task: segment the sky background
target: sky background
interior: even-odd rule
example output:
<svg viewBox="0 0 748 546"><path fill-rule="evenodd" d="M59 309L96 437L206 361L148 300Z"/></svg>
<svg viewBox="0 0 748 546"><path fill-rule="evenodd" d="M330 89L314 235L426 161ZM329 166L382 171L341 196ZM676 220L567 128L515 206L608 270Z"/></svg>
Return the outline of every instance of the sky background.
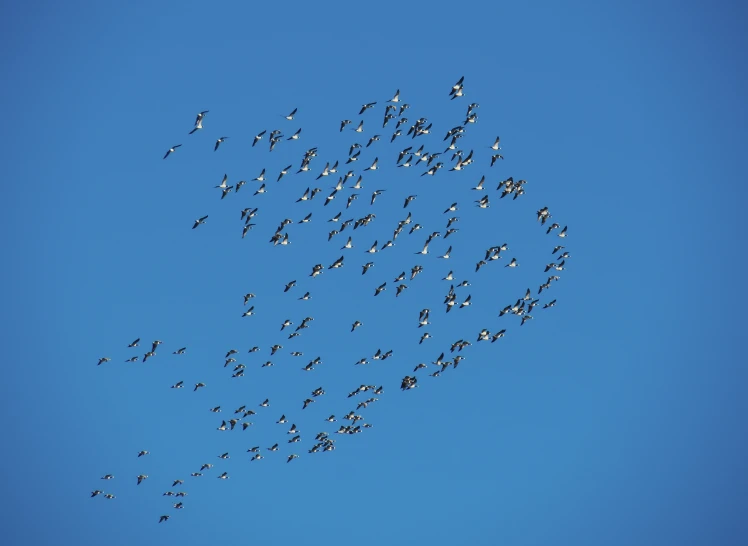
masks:
<svg viewBox="0 0 748 546"><path fill-rule="evenodd" d="M0 384L2 415L2 542L9 545L78 544L330 543L519 545L743 544L747 532L746 360L743 353L745 259L738 247L746 192L746 9L737 2L438 2L429 4L140 2L3 3L0 32L2 214L4 379ZM384 137L362 153L355 175L379 156L381 170L365 174L360 197L342 219L378 214L373 224L327 241L328 219L343 208L348 188L328 208L321 205L336 177L313 181L326 161L345 160L351 142L365 142L374 133ZM443 133L462 122L469 102L481 105L460 147L475 150L476 163L464 171L420 177L421 168L395 169L396 153L411 143L441 152ZM567 268L542 302L558 299L526 325L497 311L540 284L557 239L534 220L543 205L569 230ZM352 404L345 394L363 382L385 386L378 402L360 411L374 427L354 436L337 436L336 452L309 455L314 433L335 431ZM434 134L389 144L395 122L381 129L383 105L399 87L410 120L428 116ZM460 367L434 379L419 370L419 389L401 393L398 382L419 362L431 362L460 337L472 342ZM376 238L381 245L409 210L424 230L400 236L363 278L364 251ZM440 280L450 269L473 284L457 291L474 305L445 315L441 302L449 284ZM458 201L459 233L432 243L429 256L415 256L429 232L444 229L446 206ZM258 410L247 432L214 430L240 404ZM301 126L302 138L267 152L267 137L252 149L254 134L279 128L288 136ZM288 226L292 245L273 247L267 241L282 218L300 219L310 212L310 224ZM499 202L496 184L508 176L527 180L526 196ZM313 145L319 148L311 172L274 179ZM185 508L178 512L162 494L175 478L185 479ZM396 299L393 279L419 262L425 271ZM476 274L473 267L487 247L507 242L510 250ZM430 307L432 338L418 346L417 312ZM283 412L300 427L303 441L291 448L285 426L274 424ZM298 339L287 340L280 323L315 317ZM222 201L216 188L224 174L248 184ZM165 342L148 363L123 363L156 339ZM255 229L242 240L240 210L259 206ZM345 267L309 279L312 264L330 264L345 253ZM246 377L233 379L223 356L234 347ZM507 328L507 336L493 344L475 342L479 330ZM499 134L505 160L489 169L490 145ZM337 131L341 119L366 120L366 132ZM242 318L244 293L254 291L257 316ZM379 349L395 351L391 359L353 366ZM328 392L302 413L301 402L319 385ZM309 185L324 190L312 203L294 203ZM447 91L463 75L466 96L450 102ZM267 168L267 195L253 197L261 168ZM200 110L210 110L201 132L187 136ZM250 463L247 448L261 445L265 460ZM311 374L299 369L318 354L324 362ZM188 477L205 462L216 464L202 478ZM492 207L481 211L472 202L487 193ZM117 499L89 498L94 488L113 493ZM285 347L262 369L274 342ZM367 200L374 189L386 189L372 208ZM360 104L373 101L378 107L358 117ZM470 190L485 173L487 192ZM208 214L208 222L192 232L193 219ZM448 261L436 259L450 243L455 247ZM388 290L374 299L373 288L386 280ZM411 193L419 197L404 211L401 200ZM522 264L515 270L502 267L513 256ZM133 353L126 345L138 336L144 341ZM350 233L356 248L339 251ZM283 285L294 278L299 285L284 295ZM232 137L213 153L218 136ZM184 144L164 162L167 148ZM293 122L281 117L298 106ZM279 454L264 449L281 441ZM354 319L365 326L350 334ZM188 388L168 389L182 379Z"/></svg>

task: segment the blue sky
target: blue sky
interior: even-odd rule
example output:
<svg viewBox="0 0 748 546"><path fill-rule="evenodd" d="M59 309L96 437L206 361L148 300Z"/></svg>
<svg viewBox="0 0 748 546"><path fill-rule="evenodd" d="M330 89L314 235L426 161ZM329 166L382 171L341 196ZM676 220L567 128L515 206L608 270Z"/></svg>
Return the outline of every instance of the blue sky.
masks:
<svg viewBox="0 0 748 546"><path fill-rule="evenodd" d="M623 2L450 3L373 5L288 3L282 6L181 1L108 6L84 2L8 4L0 24L3 125L0 141L2 159L5 373L0 389L4 419L3 532L6 544L158 544L343 542L354 536L359 544L741 544L745 535L746 492L745 363L740 342L745 261L738 247L746 170L741 160L747 141L744 9L736 3L654 2L645 7ZM327 160L346 159L349 145L378 133L384 138L362 152L355 174L379 156L382 169L364 174L364 190L344 218L378 214L372 225L327 240L330 222L352 189L323 209L333 179L313 179ZM462 145L478 158L467 170L427 176L393 166L398 151L414 142L436 150L473 100L481 105ZM569 230L567 268L548 294L559 302L526 325L497 311L543 281L556 235L546 236L533 215L543 205ZM333 453L306 454L316 431L334 431L352 406L345 394L363 382L386 387L378 402L361 411L374 428L339 439ZM399 88L410 119L429 117L435 134L389 144L393 123L381 130L382 105ZM462 336L472 342L460 367L434 379L419 371L420 389L401 393L398 381L419 362L430 362ZM381 246L410 209L423 228L375 256L376 265L362 278L363 252L376 238ZM473 306L445 315L441 302L448 270L469 280ZM429 256L415 256L430 230L443 230L446 207L457 200L460 232L432 244ZM240 404L258 410L249 431L218 432L214 428ZM255 181L221 201L214 185L256 177L266 167L269 193L254 198ZM311 171L275 182L277 172L313 146L320 148ZM136 337L165 342L148 363L124 363ZM289 226L291 246L276 248L266 242L282 218L300 219L310 212L312 223ZM301 140L251 148L253 134L278 128L288 136L301 126ZM495 184L509 176L528 180L525 196L499 202ZM511 250L476 274L473 266L487 247L507 242ZM396 299L394 276L420 262L425 271ZM163 494L177 477L185 479L185 509L176 512ZM222 357L233 347L247 368L245 378L232 379ZM418 345L417 312L430 307L432 338ZM259 206L256 228L241 240L240 210ZM289 341L279 324L315 317L301 337ZM299 426L304 441L291 451L281 413ZM478 330L506 328L507 336L493 344L475 342ZM314 263L330 264L344 253L346 266L309 279ZM490 145L499 134L505 160L489 169ZM337 131L341 119L366 120L366 132ZM242 318L244 293L254 291L257 316ZM464 75L466 97L450 102L448 88ZM391 359L353 366L379 349L395 351ZM303 412L300 402L321 385L328 393ZM294 203L308 186L324 189L312 203ZM260 368L274 342L284 345L271 368ZM200 110L210 110L201 132L187 136ZM247 448L262 445L265 460L250 463ZM309 374L299 369L318 354L324 362ZM206 462L216 465L200 479L188 476ZM482 211L472 203L487 192L492 206ZM94 488L113 493L117 499L89 498ZM387 189L371 208L367 200L374 189ZM436 259L451 242L455 248L449 261ZM488 192L470 191L484 173ZM340 251L347 234L353 234L355 249ZM522 264L516 271L501 266L512 256ZM361 104L373 101L377 109L357 116ZM208 214L208 223L192 231L193 219ZM373 288L386 280L388 290L374 299ZM182 143L174 156L161 160L168 147ZM282 286L294 278L299 285L285 295ZM230 136L216 153L212 147L219 136ZM404 212L402 197L419 195ZM293 122L281 117L298 106ZM263 449L280 441L279 454ZM168 389L181 379L189 388ZM351 334L354 319L365 325Z"/></svg>

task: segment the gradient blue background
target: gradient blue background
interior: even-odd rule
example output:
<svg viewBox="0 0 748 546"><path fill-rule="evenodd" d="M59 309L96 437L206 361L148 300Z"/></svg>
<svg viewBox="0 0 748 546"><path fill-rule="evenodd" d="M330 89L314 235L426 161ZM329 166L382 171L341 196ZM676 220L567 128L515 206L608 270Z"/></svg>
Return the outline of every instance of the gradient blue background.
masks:
<svg viewBox="0 0 748 546"><path fill-rule="evenodd" d="M2 544L296 544L608 544L744 544L747 530L746 361L740 337L745 325L745 259L739 243L746 192L746 11L738 2L441 2L356 3L136 2L125 4L73 2L4 3L0 26L2 216L4 371L0 389L3 419ZM364 136L336 131L341 118L355 119L361 103L389 99L396 87L413 107L408 117L429 116L437 138L462 119L467 102L481 102L480 120L466 136L484 162L462 173L441 173L432 180L388 167L368 175L351 218L367 213L370 190L391 187L376 203L377 221L360 235L344 269L308 280L310 265L333 262L346 238L326 245L327 219L342 206L283 204L311 185L328 190L331 180L311 181L327 159L344 158L350 141L367 139L382 116L378 108ZM513 316L496 319L497 310L546 278L541 269L558 238L545 238L532 214L544 204L569 228L567 269L551 293L560 303L520 329ZM386 240L402 214L401 196L417 192L413 220L443 230L441 210L457 199L463 208L451 263L414 255L430 229L398 239L361 282L359 266L372 239ZM350 409L344 393L369 380L386 386L385 394L365 412L375 428L339 440L335 453L306 455L312 433L336 428L320 418ZM508 336L493 345L474 344L461 367L404 394L396 388L399 379L419 361L431 361L455 339L508 325ZM250 465L246 448L286 439L285 428L272 423L285 411L307 435L298 460L285 465L287 450ZM211 406L256 405L270 395L273 406L255 417L256 431L220 433ZM447 288L438 280L449 268L472 281L473 307L445 317L437 299ZM221 202L214 188L225 171L233 181L255 177L268 167L268 201L252 199L253 182ZM517 272L498 267L471 273L482 249L505 241L523 265ZM308 226L292 226L291 247L274 249L266 240L281 217L302 218L311 209L315 218ZM277 171L315 145L321 149L310 173L273 185ZM157 357L145 364L123 364L133 338L165 340ZM277 127L290 133L303 126L302 141L249 149L252 134ZM526 197L498 203L494 181L509 175L528 180ZM281 320L309 315L317 319L301 338L289 342L277 332ZM391 280L420 261L427 271L396 301ZM470 209L473 186L482 172L491 175L489 211ZM416 311L431 306L434 339L417 346ZM250 369L237 381L222 366L224 353L235 346ZM257 231L240 240L239 209L260 205ZM189 495L180 513L161 494L180 476ZM352 363L380 348L396 350L392 359L359 369ZM489 172L487 148L499 133L506 161ZM402 146L382 140L361 156L391 159ZM242 293L256 291L258 316L240 320ZM257 369L276 340L287 347L273 369ZM300 413L300 401L319 385L329 392L317 406ZM446 91L464 74L467 97L449 103ZM196 111L210 109L203 131L188 137ZM200 392L167 388L179 379L209 384ZM296 369L319 353L325 363L309 376ZM187 476L204 462L217 463L202 479ZM115 501L88 497L96 487L115 493ZM375 300L369 292L386 279L390 290ZM209 223L191 232L193 219L210 213ZM283 283L298 278L296 293L282 294ZM185 145L165 162L162 153L179 142ZM292 123L280 118L296 106L300 113ZM232 136L213 154L215 137ZM151 477L137 488L134 479L141 471ZM170 352L186 344L188 354L174 358ZM230 481L215 480L218 469L230 472ZM308 285L315 299L297 302ZM251 345L263 346L259 355L245 355ZM107 366L96 367L99 356L113 357ZM348 335L355 318L366 326Z"/></svg>

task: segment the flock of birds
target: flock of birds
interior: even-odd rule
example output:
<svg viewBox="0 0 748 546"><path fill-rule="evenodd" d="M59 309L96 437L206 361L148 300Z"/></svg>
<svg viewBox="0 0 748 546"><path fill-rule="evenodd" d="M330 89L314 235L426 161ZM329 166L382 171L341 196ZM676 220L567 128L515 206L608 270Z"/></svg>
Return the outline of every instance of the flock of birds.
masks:
<svg viewBox="0 0 748 546"><path fill-rule="evenodd" d="M310 185L295 202L302 203L322 202L323 208L339 202L343 208L327 220L334 226L326 240L341 239L343 255L328 265L314 264L307 275L312 278L345 265L346 251L354 247L353 235L342 235L348 228L366 233L365 227L376 219L376 213L370 212L357 218L343 219L344 214L361 194L364 174L379 170L380 160L378 155L358 174L354 168L364 151L383 139L394 145L396 140L408 141L393 159L398 168L416 168L421 176L436 176L440 170L462 171L475 163L474 151L461 150L459 145L469 126L478 122L478 103L469 104L463 122L445 131L439 151L429 151L414 141L434 132L433 124L423 117L411 122L406 116L410 105L402 102L399 89L383 108L382 132L390 126L391 136L372 134L364 144L353 142L344 161L327 161L323 167L315 169L317 181L331 177L337 181L331 192L323 198L316 197L324 190ZM551 253L554 260L546 264L544 273L551 273L535 292L530 289L501 309L498 316L511 315L518 317L520 326L532 319L536 309L548 309L555 306L556 300L539 301L542 294L550 289L570 256L562 244L554 244ZM493 332L482 328L472 340L458 339L451 343L448 358L443 351L431 364L419 363L400 380L400 389L406 391L419 387L419 371L431 369L430 377L440 377L450 366L455 370L464 358L462 351L475 343L486 342L493 343L506 335L506 327ZM361 411L380 400L384 385L360 384L346 395L356 406L346 412L335 434L346 436L359 434L372 426ZM241 405L226 417L219 417L218 431L246 430L253 426L252 420L269 411L270 399L264 399L255 406ZM285 411L274 423L288 427L286 439L265 447L255 446L248 449L253 463L281 450L281 445L298 446L302 441L301 430ZM409 236L424 228L408 213L393 229L391 238L382 244L376 239L365 247L370 259L393 245L406 229ZM459 296L457 292L471 284L466 280L457 283L452 270L442 280L451 284L442 302L446 313L471 306L471 295ZM457 233L459 204L454 202L443 211L447 218L445 230L430 232L417 256L431 255L430 247L436 238L447 239ZM258 132L250 144L254 148L267 138L270 153L284 142L300 140L302 132L301 127L287 137L281 129ZM370 117L378 102L362 104L358 123L348 119L341 120L339 132L349 129L360 135L375 123ZM296 222L288 218L281 220L268 242L274 245L289 245L289 226L310 223L313 211ZM553 221L548 206L536 211L536 218L547 234L566 240L567 227ZM295 170L289 165L274 175L263 170L251 181L257 184L254 197L271 191L267 185L272 179L276 184ZM509 178L498 183L499 199L517 199L525 194L526 180ZM330 452L336 449L336 438L326 432L317 432L305 451L309 454ZM487 248L475 265L475 272L505 257L509 250L507 242ZM394 278L395 297L399 297L424 269L418 264ZM296 324L289 319L283 320L280 329L289 340L300 336L315 318L308 316ZM182 509L187 492L179 490L185 480L176 478L163 496L171 497L173 509ZM231 378L242 378L247 366L236 361L240 351L231 349L226 352L224 366L231 369ZM295 175L301 177L313 169L319 148L313 147L304 152ZM254 228L259 208L247 207L241 211L242 239ZM220 190L220 200L239 191L247 182L243 180L231 184L225 174L215 189ZM156 356L162 341L155 340L147 344L145 353L131 356L124 362L144 362ZM483 175L473 190L485 194L474 201L477 208L486 209L492 204ZM326 392L321 386L311 390L299 406L301 411L318 402ZM489 169L502 159L500 137L486 146L491 150ZM254 292L243 295L244 308L243 318L255 316ZM215 464L202 462L190 475L190 480L207 476ZM449 95L452 101L464 96L464 76L452 86ZM201 380L188 386L181 380L171 385L172 389L191 388L194 392L207 387ZM209 110L198 113L190 135L202 130ZM431 310L426 308L419 312L418 329L430 325ZM370 360L385 360L393 356L393 351L378 349ZM319 355L301 368L308 372L323 363ZM90 496L114 499L116 495L96 488ZM387 189L375 189L368 199L370 207ZM506 269L521 267L515 256L504 260ZM389 288L388 281L374 287L373 296L378 296ZM162 159L169 158L183 146L178 143L167 150ZM192 229L206 225L208 214L195 219ZM295 279L284 283L283 292L289 292L298 285ZM230 137L219 136L212 150L217 151ZM359 267L365 276L375 263L368 260ZM408 195L401 207L406 210L418 195ZM132 478L139 486L149 478L145 473ZM289 464L300 456L289 451L284 457ZM451 244L438 258L448 260L452 252ZM127 345L130 350L142 346L139 337ZM277 343L270 347L271 357L284 348ZM229 479L228 470L214 473L218 479ZM421 330L419 345L431 337L428 332ZM351 325L351 333L364 325L357 319ZM181 347L171 351L175 355L184 355L188 348ZM284 117L289 122L295 119L297 108ZM362 367L369 363L369 358L362 358L354 364ZM100 478L109 484L115 475L107 474ZM222 462L230 458L229 453L216 454ZM225 411L220 405L209 409L217 414ZM324 421L337 423L336 414L331 414ZM308 300L312 296L307 290L298 300ZM171 516L167 513L160 516L159 523L167 521ZM110 357L101 357L98 366L110 362ZM151 453L142 449L136 457L147 457ZM302 357L302 352L293 350L291 356ZM261 350L255 345L247 352L255 353ZM267 360L261 367L273 366L272 360Z"/></svg>

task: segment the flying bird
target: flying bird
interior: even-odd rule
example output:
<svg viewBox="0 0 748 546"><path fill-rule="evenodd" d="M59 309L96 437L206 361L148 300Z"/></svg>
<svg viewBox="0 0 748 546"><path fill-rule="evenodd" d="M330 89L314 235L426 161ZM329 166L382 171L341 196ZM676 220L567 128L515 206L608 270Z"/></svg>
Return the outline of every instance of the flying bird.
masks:
<svg viewBox="0 0 748 546"><path fill-rule="evenodd" d="M376 101L374 102L363 104L361 109L358 115L362 115L367 109L371 108L375 105L377 104Z"/></svg>
<svg viewBox="0 0 748 546"><path fill-rule="evenodd" d="M163 159L166 159L170 154L175 152L176 149L182 146L181 144L177 144L179 145L175 145L170 148L163 157Z"/></svg>
<svg viewBox="0 0 748 546"><path fill-rule="evenodd" d="M194 126L194 127L190 132L189 134L192 134L198 130L202 129L202 121L204 117L209 111L206 110L201 112L197 114L196 119Z"/></svg>
<svg viewBox="0 0 748 546"><path fill-rule="evenodd" d="M225 136L217 139L214 147L214 151L218 151L217 150L222 142L223 143L226 139L230 138Z"/></svg>

